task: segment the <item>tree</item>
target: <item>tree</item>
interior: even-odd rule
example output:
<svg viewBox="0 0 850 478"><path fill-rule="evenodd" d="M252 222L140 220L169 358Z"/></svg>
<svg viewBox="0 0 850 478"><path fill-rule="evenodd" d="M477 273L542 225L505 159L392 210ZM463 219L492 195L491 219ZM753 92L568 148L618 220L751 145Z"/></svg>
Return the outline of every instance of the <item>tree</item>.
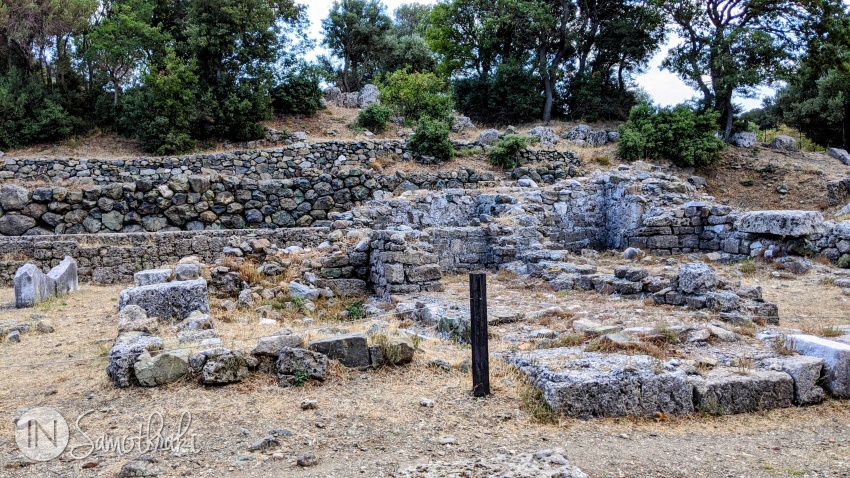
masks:
<svg viewBox="0 0 850 478"><path fill-rule="evenodd" d="M377 61L386 47L385 34L391 30L392 22L385 12L385 8L379 0L335 0L329 15L322 23L324 39L323 43L333 55L342 60L342 67L339 75L340 85L344 91L354 91L360 88L367 79L371 79L375 76Z"/></svg>
<svg viewBox="0 0 850 478"><path fill-rule="evenodd" d="M401 4L394 12L394 24L393 29L395 34L400 37L411 36L416 35L420 37L424 37L428 28L431 23L430 17L434 7L431 5L417 3Z"/></svg>
<svg viewBox="0 0 850 478"><path fill-rule="evenodd" d="M676 27L675 32L682 38L682 42L669 51L663 65L680 76L687 83L703 94L702 108L720 111L724 140L731 137L734 118L733 97L737 94L749 95L756 86L777 78L790 61L799 54L799 32L806 15L803 6L804 0L663 0L659 3Z"/></svg>

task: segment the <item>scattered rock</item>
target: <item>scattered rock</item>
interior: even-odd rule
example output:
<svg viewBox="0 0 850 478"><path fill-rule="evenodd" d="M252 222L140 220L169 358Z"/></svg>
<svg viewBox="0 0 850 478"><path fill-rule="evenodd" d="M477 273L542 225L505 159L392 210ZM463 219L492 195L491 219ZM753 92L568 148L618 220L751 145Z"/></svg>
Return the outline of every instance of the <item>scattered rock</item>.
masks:
<svg viewBox="0 0 850 478"><path fill-rule="evenodd" d="M308 348L312 351L317 352L326 356L331 359L337 360L343 365L350 368L368 367L370 363L369 352L366 335L360 334L347 334L318 340L311 343Z"/></svg>
<svg viewBox="0 0 850 478"><path fill-rule="evenodd" d="M308 452L301 455L297 458L297 462L298 466L305 467L310 467L318 465L319 461L313 452Z"/></svg>
<svg viewBox="0 0 850 478"><path fill-rule="evenodd" d="M305 399L301 402L300 406L302 410L314 410L318 408L318 401L316 400L309 399Z"/></svg>
<svg viewBox="0 0 850 478"><path fill-rule="evenodd" d="M152 387L174 382L180 379L189 372L189 367L188 363L189 353L185 348L180 350L170 351L156 354L152 356L150 352L146 351L139 355L134 366L135 376L141 386Z"/></svg>

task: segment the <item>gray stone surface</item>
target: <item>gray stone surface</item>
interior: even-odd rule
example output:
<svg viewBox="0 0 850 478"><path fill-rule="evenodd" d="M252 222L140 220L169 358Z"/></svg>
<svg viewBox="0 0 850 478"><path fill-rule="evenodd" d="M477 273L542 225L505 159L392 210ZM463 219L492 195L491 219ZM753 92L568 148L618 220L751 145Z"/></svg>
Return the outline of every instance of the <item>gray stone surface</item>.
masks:
<svg viewBox="0 0 850 478"><path fill-rule="evenodd" d="M548 145L552 145L558 142L558 137L551 128L540 126L538 126L529 131L530 136L537 139L541 145L547 146Z"/></svg>
<svg viewBox="0 0 850 478"><path fill-rule="evenodd" d="M192 281L178 281L161 284L156 284L126 289L121 292L119 299L119 310L129 305L137 305L144 309L148 316L164 319L183 319L189 316L192 312L197 311L204 313L209 313L207 283L203 278Z"/></svg>
<svg viewBox="0 0 850 478"><path fill-rule="evenodd" d="M78 271L77 264L75 260L69 256L65 256L65 258L55 267L48 272L47 276L54 281L55 285L56 296L63 296L79 290Z"/></svg>
<svg viewBox="0 0 850 478"><path fill-rule="evenodd" d="M23 209L31 198L29 190L18 185L12 184L6 184L0 187L0 208L4 211L15 211Z"/></svg>
<svg viewBox="0 0 850 478"><path fill-rule="evenodd" d="M775 149L786 150L790 150L794 149L797 142L794 138L787 136L782 135L778 135L770 142L769 147Z"/></svg>
<svg viewBox="0 0 850 478"><path fill-rule="evenodd" d="M480 457L452 462L434 461L400 470L395 476L402 478L441 478L450 477L454 478L467 477L514 478L588 478L588 475L568 461L566 452L562 449L552 449L518 455L514 453L502 453L486 458Z"/></svg>
<svg viewBox="0 0 850 478"><path fill-rule="evenodd" d="M277 358L285 348L300 348L303 344L303 339L300 335L286 334L258 338L257 344L250 353L255 356L265 356Z"/></svg>
<svg viewBox="0 0 850 478"><path fill-rule="evenodd" d="M315 380L324 381L327 375L328 367L328 357L320 353L298 348L287 348L282 349L276 364L276 369L277 379L280 386L289 386L298 385L300 380Z"/></svg>
<svg viewBox="0 0 850 478"><path fill-rule="evenodd" d="M194 371L201 361L203 364L200 368L200 380L203 385L223 385L240 382L249 376L248 361L244 355L240 352L224 348L216 348L193 355L190 359L190 365ZM202 358L197 357L200 354Z"/></svg>
<svg viewBox="0 0 850 478"><path fill-rule="evenodd" d="M642 355L631 356L585 352L579 348L555 348L519 353L510 361L529 377L534 385L542 390L544 399L556 411L565 415L584 419L599 417L628 416L649 417L658 412L670 415L685 415L693 412L692 388L683 370L668 371L663 369L659 372L655 359Z"/></svg>
<svg viewBox="0 0 850 478"><path fill-rule="evenodd" d="M749 132L738 132L733 135L730 140L730 143L736 146L744 148L750 148L755 144L756 140L756 134Z"/></svg>
<svg viewBox="0 0 850 478"><path fill-rule="evenodd" d="M824 390L818 384L821 378L824 362L821 358L800 355L802 356L790 356L767 360L765 364L770 368L780 370L790 375L794 382L794 403L800 405L808 405L822 402L825 395Z"/></svg>
<svg viewBox="0 0 850 478"><path fill-rule="evenodd" d="M0 235L13 236L17 236L22 235L37 225L37 221L31 217L15 213L8 213L0 217Z"/></svg>
<svg viewBox="0 0 850 478"><path fill-rule="evenodd" d="M775 371L752 371L741 373L731 369L715 369L702 376L692 376L688 378L694 389L694 409L713 414L735 414L790 407L794 396L794 381L787 373Z"/></svg>
<svg viewBox="0 0 850 478"><path fill-rule="evenodd" d="M190 315L176 325L177 331L192 331L209 330L214 328L214 324L213 320L209 315L196 310L189 314Z"/></svg>
<svg viewBox="0 0 850 478"><path fill-rule="evenodd" d="M56 285L55 281L40 271L38 267L31 263L28 263L18 269L14 277L15 303L16 308L31 307L45 300L55 297L56 293Z"/></svg>
<svg viewBox="0 0 850 478"><path fill-rule="evenodd" d="M158 386L177 381L189 372L188 360L189 354L188 350L184 349L159 353L151 353L146 351L139 355L134 365L135 376L141 386L150 387Z"/></svg>
<svg viewBox="0 0 850 478"><path fill-rule="evenodd" d="M171 279L172 271L170 268L164 268L162 269L154 269L141 271L137 272L133 275L134 283L136 287L165 283Z"/></svg>
<svg viewBox="0 0 850 478"><path fill-rule="evenodd" d="M379 94L379 89L375 85L371 84L365 84L361 90L358 95L358 108L365 108L378 101Z"/></svg>
<svg viewBox="0 0 850 478"><path fill-rule="evenodd" d="M796 237L808 236L824 232L824 219L819 212L811 211L779 210L781 211L755 211L743 213L734 225L741 232Z"/></svg>
<svg viewBox="0 0 850 478"><path fill-rule="evenodd" d="M829 148L829 156L840 161L841 162L846 165L850 165L850 153L843 149L835 148Z"/></svg>
<svg viewBox="0 0 850 478"><path fill-rule="evenodd" d="M121 388L125 388L137 383L135 376L135 364L138 358L143 352L163 349L163 341L158 337L140 332L128 332L120 335L116 338L109 354L109 363L106 370L107 375Z"/></svg>
<svg viewBox="0 0 850 478"><path fill-rule="evenodd" d="M178 264L174 270L175 280L180 281L197 280L201 275L201 267L197 264Z"/></svg>
<svg viewBox="0 0 850 478"><path fill-rule="evenodd" d="M787 337L788 343L798 354L823 359L823 380L820 385L831 395L837 398L850 398L850 345L815 336L799 334Z"/></svg>
<svg viewBox="0 0 850 478"><path fill-rule="evenodd" d="M712 290L718 285L718 280L715 273L711 267L701 262L695 262L680 266L678 271L679 273L678 290L687 294L695 294L707 292Z"/></svg>
<svg viewBox="0 0 850 478"><path fill-rule="evenodd" d="M336 360L346 367L353 368L367 367L370 363L368 346L366 336L362 334L347 334L314 341L309 344L309 350L317 352L327 356L328 358Z"/></svg>
<svg viewBox="0 0 850 478"><path fill-rule="evenodd" d="M319 290L303 284L293 281L288 284L288 289L290 296L310 300L314 300L318 298L320 294Z"/></svg>
<svg viewBox="0 0 850 478"><path fill-rule="evenodd" d="M148 317L144 309L136 305L128 305L119 311L117 318L119 334L127 332L135 332L154 333L158 327L158 321L154 318Z"/></svg>
<svg viewBox="0 0 850 478"><path fill-rule="evenodd" d="M500 135L498 130L493 129L489 129L480 133L477 139L477 143L484 145L490 145L498 141Z"/></svg>

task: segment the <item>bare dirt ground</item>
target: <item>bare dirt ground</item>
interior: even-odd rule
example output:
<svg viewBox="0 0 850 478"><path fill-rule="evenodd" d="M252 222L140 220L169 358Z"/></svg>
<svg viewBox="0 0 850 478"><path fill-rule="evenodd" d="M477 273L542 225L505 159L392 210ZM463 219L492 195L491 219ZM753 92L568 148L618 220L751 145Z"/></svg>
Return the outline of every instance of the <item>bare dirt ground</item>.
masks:
<svg viewBox="0 0 850 478"><path fill-rule="evenodd" d="M427 366L430 359L440 358L456 364L468 358L469 348L437 338L422 341L413 365L363 372L335 367L328 382L297 388L279 388L272 377L258 374L240 384L217 388L202 386L190 380L153 389L116 389L105 374L106 357L114 335L119 286L84 286L80 292L24 311L12 308L13 290L0 289L0 321L27 321L39 313L56 326L55 334L25 333L21 344L0 343L0 476L115 476L122 464L140 455L138 448L120 457L113 451L97 451L77 461L68 453L49 463L30 463L19 454L14 441L14 421L25 409L41 406L57 408L71 422L89 409L80 426L90 437L135 435L154 412L164 415L166 433L175 429L183 411L192 412L191 430L197 451L151 453L166 476L392 476L401 469L431 461L486 460L499 453L518 454L552 448L565 448L569 460L593 477L777 477L788 476L825 477L850 476L850 401L830 401L817 406L724 417L701 415L660 421L625 419L540 421L533 412L534 400L522 378L494 356L518 344L505 338L542 325L528 321L492 327L492 397L474 400L468 375ZM600 319L652 325L663 320L695 320L691 312L584 292L556 294L535 283L521 283L507 274L490 275L491 310L533 312L556 304ZM829 284L832 272L826 269L805 276L776 278L767 264L757 263L756 272L744 276L733 266L723 270L727 278L739 276L744 283L762 285L767 300L779 303L783 326L797 328L850 323L850 314L843 314L847 300L840 289ZM262 326L252 314L239 314L248 322L218 320L217 331L227 346L251 349L253 337L270 333L279 326ZM280 428L291 432L278 449L265 453L250 453L247 446ZM463 276L446 277L442 300L466 303L467 284ZM370 322L351 324L318 321L308 335L315 337L338 330L362 331ZM71 447L77 457L88 452L87 441L72 425ZM320 464L309 469L296 466L295 457L310 450L316 454ZM318 410L301 410L302 399L318 399ZM289 319L283 325L304 333L304 323ZM601 271L614 264L613 259L603 257L596 262ZM422 397L434 401L433 409L419 405ZM656 270L668 266L660 261L648 265ZM213 317L224 319L221 309L214 308ZM451 434L455 443L438 444ZM562 324L547 322L547 326L557 330ZM398 318L383 317L398 327Z"/></svg>

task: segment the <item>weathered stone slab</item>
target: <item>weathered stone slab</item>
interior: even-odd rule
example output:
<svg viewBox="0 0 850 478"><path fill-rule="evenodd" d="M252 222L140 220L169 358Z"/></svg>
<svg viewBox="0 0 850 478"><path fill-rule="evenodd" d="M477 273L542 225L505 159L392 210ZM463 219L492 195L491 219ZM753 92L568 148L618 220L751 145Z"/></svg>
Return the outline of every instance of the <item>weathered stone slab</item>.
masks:
<svg viewBox="0 0 850 478"><path fill-rule="evenodd" d="M249 361L241 352L219 347L202 351L190 356L188 361L189 367L196 375L200 375L200 382L205 385L223 385L240 382L250 375L249 366ZM256 366L256 359L250 358Z"/></svg>
<svg viewBox="0 0 850 478"><path fill-rule="evenodd" d="M185 349L173 351L161 353L154 355L146 351L141 354L134 365L135 376L141 386L152 387L174 382L178 380L188 373L189 369L188 362L189 352Z"/></svg>
<svg viewBox="0 0 850 478"><path fill-rule="evenodd" d="M129 305L120 310L117 318L119 335L126 332L135 332L154 333L158 327L158 321L154 318L149 318L143 308L136 305Z"/></svg>
<svg viewBox="0 0 850 478"><path fill-rule="evenodd" d="M331 359L337 360L343 365L350 368L368 367L370 363L368 346L366 336L362 334L345 334L315 341L309 344L309 350L317 352L325 355Z"/></svg>
<svg viewBox="0 0 850 478"><path fill-rule="evenodd" d="M189 281L177 281L168 283L156 284L126 289L121 292L119 299L119 311L128 305L137 305L144 309L148 316L166 319L176 318L181 320L189 316L192 312L197 311L205 314L209 312L207 282L203 279Z"/></svg>
<svg viewBox="0 0 850 478"><path fill-rule="evenodd" d="M743 375L729 369L717 369L711 371L705 376L693 376L688 378L693 387L694 407L699 410L714 414L734 414L789 407L794 397L794 381L788 373L773 371L752 371Z"/></svg>
<svg viewBox="0 0 850 478"><path fill-rule="evenodd" d="M139 356L146 351L160 350L164 347L162 340L158 337L140 332L131 332L118 335L109 354L109 363L106 370L108 376L122 389L136 383L134 366Z"/></svg>
<svg viewBox="0 0 850 478"><path fill-rule="evenodd" d="M512 358L511 362L527 375L536 387L540 388L547 403L555 410L566 415L585 419L589 418L633 415L641 417L648 417L660 412L670 415L685 415L693 412L693 389L684 371L657 371L657 360L645 355L632 356L583 352L582 348L557 348L521 353Z"/></svg>
<svg viewBox="0 0 850 478"><path fill-rule="evenodd" d="M280 386L287 386L298 385L300 381L310 379L324 381L327 375L328 363L328 357L320 353L298 348L291 348L287 347L282 350L276 364L277 379Z"/></svg>
<svg viewBox="0 0 850 478"><path fill-rule="evenodd" d="M771 359L766 362L769 367L778 369L790 375L794 381L794 403L800 405L805 405L819 403L824 399L825 394L823 389L818 385L824 364L824 360L820 358L800 355L802 356L793 356Z"/></svg>
<svg viewBox="0 0 850 478"><path fill-rule="evenodd" d="M172 274L172 269L164 268L166 269L155 269L136 272L133 277L135 286L137 287L163 283L169 282Z"/></svg>
<svg viewBox="0 0 850 478"><path fill-rule="evenodd" d="M837 159L841 162L846 165L850 165L850 153L843 149L837 148L830 148L828 152L829 156L835 159Z"/></svg>
<svg viewBox="0 0 850 478"><path fill-rule="evenodd" d="M793 335L788 337L788 344L799 354L824 359L823 370L824 379L822 385L829 394L837 398L845 398L850 397L850 345L811 335Z"/></svg>
<svg viewBox="0 0 850 478"><path fill-rule="evenodd" d="M780 211L755 211L743 213L735 224L735 228L740 232L796 237L807 236L823 232L824 228L823 224L824 220L821 214L815 211L784 210Z"/></svg>
<svg viewBox="0 0 850 478"><path fill-rule="evenodd" d="M175 280L180 281L196 280L196 279L200 278L201 270L200 265L196 264L179 264L174 268Z"/></svg>
<svg viewBox="0 0 850 478"><path fill-rule="evenodd" d="M278 357L285 348L300 348L303 344L303 338L298 335L293 335L277 335L266 337L261 337L255 347L251 352L252 355L259 356Z"/></svg>
<svg viewBox="0 0 850 478"><path fill-rule="evenodd" d="M31 263L27 263L16 271L14 278L15 302L16 308L32 307L36 304L56 296L56 284L54 280L41 272L38 267Z"/></svg>
<svg viewBox="0 0 850 478"><path fill-rule="evenodd" d="M679 291L688 294L701 293L710 291L717 287L718 281L715 273L711 267L701 262L696 262L685 264L679 267Z"/></svg>
<svg viewBox="0 0 850 478"><path fill-rule="evenodd" d="M75 260L69 256L65 256L65 258L55 267L48 272L47 276L55 282L56 296L63 296L69 293L79 291L79 286L77 264Z"/></svg>

